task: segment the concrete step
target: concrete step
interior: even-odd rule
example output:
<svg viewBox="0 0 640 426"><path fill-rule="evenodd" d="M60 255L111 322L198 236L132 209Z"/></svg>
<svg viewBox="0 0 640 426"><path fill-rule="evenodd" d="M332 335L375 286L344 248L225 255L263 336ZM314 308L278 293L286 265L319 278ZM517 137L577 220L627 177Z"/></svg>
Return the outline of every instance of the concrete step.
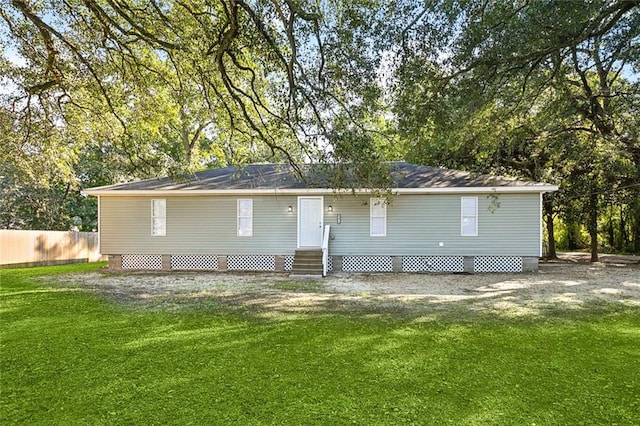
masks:
<svg viewBox="0 0 640 426"><path fill-rule="evenodd" d="M307 269L305 268L312 269L322 269L322 262L299 262L293 264L293 268L296 269Z"/></svg>
<svg viewBox="0 0 640 426"><path fill-rule="evenodd" d="M294 264L303 263L309 263L313 264L322 263L322 257L318 258L294 258Z"/></svg>
<svg viewBox="0 0 640 426"><path fill-rule="evenodd" d="M294 256L294 261L310 261L321 262L322 260L322 256L316 257L300 256L296 256L295 258Z"/></svg>
<svg viewBox="0 0 640 426"><path fill-rule="evenodd" d="M322 249L298 249L294 251L296 255L315 254L322 254Z"/></svg>
<svg viewBox="0 0 640 426"><path fill-rule="evenodd" d="M306 250L296 250L293 262L292 275L301 276L313 276L322 275L323 270L322 259L322 250L313 249L311 250Z"/></svg>
<svg viewBox="0 0 640 426"><path fill-rule="evenodd" d="M322 263L322 258L294 258L294 264L301 263Z"/></svg>
<svg viewBox="0 0 640 426"><path fill-rule="evenodd" d="M294 259L322 259L322 252L318 253L296 253L294 257Z"/></svg>

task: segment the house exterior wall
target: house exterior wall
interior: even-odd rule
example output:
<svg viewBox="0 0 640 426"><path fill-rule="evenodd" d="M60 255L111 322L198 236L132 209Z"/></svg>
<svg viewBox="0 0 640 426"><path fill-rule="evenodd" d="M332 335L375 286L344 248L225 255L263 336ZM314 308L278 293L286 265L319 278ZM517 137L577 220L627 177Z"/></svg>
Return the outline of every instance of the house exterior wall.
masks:
<svg viewBox="0 0 640 426"><path fill-rule="evenodd" d="M478 196L478 236L461 236L461 195L402 195L393 197L391 204L387 206L387 231L385 237L371 237L369 233L369 197L344 197L333 199L326 197L324 206L333 205L333 212L325 212L325 224L330 224L333 238L330 242L330 253L334 255L348 255L352 254L371 255L500 255L539 256L540 238L540 199L537 193L524 194L500 194L496 200L501 206L490 212L492 201L486 194L467 194L463 196ZM341 224L336 222L339 213Z"/></svg>
<svg viewBox="0 0 640 426"><path fill-rule="evenodd" d="M461 236L461 194L395 195L387 209L387 231L385 237L370 237L369 196L324 196L324 223L331 226L330 254L337 256L360 255L464 255L525 256L538 257L540 244L540 199L538 193L498 194L499 207L491 211L492 199L485 194L463 194L478 197L478 236ZM100 197L100 230L101 252L105 254L130 254L293 255L297 245L297 196L186 196L166 197L166 236L151 236L151 200L155 197ZM253 198L253 235L249 237L237 237L237 198ZM292 206L293 211L288 213L288 206Z"/></svg>
<svg viewBox="0 0 640 426"><path fill-rule="evenodd" d="M112 197L102 196L100 204L100 229L101 253L106 254L134 253L139 254L216 254L220 255L235 254L293 254L297 243L297 232L295 207L297 200L296 196L226 197L166 197L166 236L151 236L151 200L158 197ZM249 237L241 237L237 235L237 198L253 198L253 235ZM289 214L287 210L290 204L295 210Z"/></svg>

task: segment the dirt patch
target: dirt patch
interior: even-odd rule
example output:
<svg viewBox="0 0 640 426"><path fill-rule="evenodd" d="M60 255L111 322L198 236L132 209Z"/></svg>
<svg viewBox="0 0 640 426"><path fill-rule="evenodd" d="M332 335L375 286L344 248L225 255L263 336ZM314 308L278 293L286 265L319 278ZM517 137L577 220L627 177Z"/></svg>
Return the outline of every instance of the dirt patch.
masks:
<svg viewBox="0 0 640 426"><path fill-rule="evenodd" d="M640 265L640 256L599 253L598 258L599 262L612 265ZM591 257L590 253L584 252L564 252L562 253L558 253L558 259L547 262L548 263L565 263L569 262L574 263L591 263Z"/></svg>
<svg viewBox="0 0 640 426"><path fill-rule="evenodd" d="M261 315L269 315L285 312L332 312L338 310L377 312L410 311L421 315L451 313L486 313L513 316L540 315L558 310L577 310L592 306L640 307L640 266L633 264L621 264L543 263L537 273L505 274L418 274L396 273L370 274L342 273L315 280L293 280L287 274L264 273L243 273L188 272L158 273L122 272L118 273L104 271L55 277L57 284L72 284L92 289L118 302L160 309L180 309L193 306L248 311Z"/></svg>

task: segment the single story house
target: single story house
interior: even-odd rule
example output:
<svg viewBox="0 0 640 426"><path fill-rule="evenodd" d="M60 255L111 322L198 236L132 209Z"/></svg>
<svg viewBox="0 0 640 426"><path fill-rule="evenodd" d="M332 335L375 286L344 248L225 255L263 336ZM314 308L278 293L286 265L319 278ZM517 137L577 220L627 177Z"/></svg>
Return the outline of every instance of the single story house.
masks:
<svg viewBox="0 0 640 426"><path fill-rule="evenodd" d="M342 191L312 184L298 178L289 165L255 164L240 168L234 166L198 172L183 180L167 178L145 180L88 189L85 193L98 197L100 252L108 256L110 269L133 269L248 271L292 271L302 273L315 273L331 271L376 272L488 272L536 270L542 251L542 194L559 188L552 185L425 166L396 162L389 165L394 183L391 197L383 198L366 189Z"/></svg>

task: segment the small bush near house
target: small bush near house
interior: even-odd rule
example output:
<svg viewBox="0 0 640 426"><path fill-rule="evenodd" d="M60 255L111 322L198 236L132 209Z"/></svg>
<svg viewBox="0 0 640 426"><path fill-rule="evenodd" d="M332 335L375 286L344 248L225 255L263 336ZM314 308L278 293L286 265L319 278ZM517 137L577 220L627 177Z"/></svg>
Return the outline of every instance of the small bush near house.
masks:
<svg viewBox="0 0 640 426"><path fill-rule="evenodd" d="M85 289L44 285L39 276L96 269L96 264L0 271L1 344L0 423L10 424L446 424L640 424L640 310L631 308L520 319L478 316L414 318L392 313L373 315L364 313L276 315L267 318L221 310L214 304L200 304L189 310L174 312L121 305Z"/></svg>

